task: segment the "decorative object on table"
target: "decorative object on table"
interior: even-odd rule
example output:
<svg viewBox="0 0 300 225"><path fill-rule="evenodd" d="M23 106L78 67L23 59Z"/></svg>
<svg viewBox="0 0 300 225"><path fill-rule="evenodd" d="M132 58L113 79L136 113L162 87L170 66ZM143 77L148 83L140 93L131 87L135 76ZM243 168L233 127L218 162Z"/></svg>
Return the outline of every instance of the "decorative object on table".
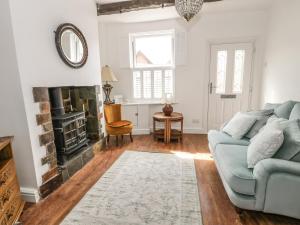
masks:
<svg viewBox="0 0 300 225"><path fill-rule="evenodd" d="M202 225L201 211L195 166L193 157L181 158L174 154L155 153L145 152L125 151L119 158L110 168L85 195L82 199L66 217L60 225L75 225L98 224L123 225L135 224L142 225L164 225L169 224Z"/></svg>
<svg viewBox="0 0 300 225"><path fill-rule="evenodd" d="M11 141L12 143L12 137L4 137L0 139L0 190L1 194L0 199L0 224L10 225L15 224L22 212L24 206L24 202L21 197L20 188L17 178L15 163L13 157L12 147Z"/></svg>
<svg viewBox="0 0 300 225"><path fill-rule="evenodd" d="M111 68L107 65L103 67L102 68L102 73L101 71L102 78L102 82L106 82L103 86L103 90L105 94L105 97L104 104L113 104L113 101L111 101L110 96L111 91L113 87L112 85L107 82L116 82L118 81L116 77Z"/></svg>
<svg viewBox="0 0 300 225"><path fill-rule="evenodd" d="M121 95L116 95L115 94L114 99L115 104L119 104L123 103L123 96Z"/></svg>
<svg viewBox="0 0 300 225"><path fill-rule="evenodd" d="M176 139L182 141L183 137L183 115L180 113L174 112L169 116L164 116L166 115L162 112L158 112L153 115L153 135L154 139L164 139L165 144L166 143L170 143L171 139ZM181 126L180 125L180 130L174 129L173 130L171 126L173 122L180 122ZM164 124L164 129L156 129L156 122L163 122Z"/></svg>
<svg viewBox="0 0 300 225"><path fill-rule="evenodd" d="M66 65L76 69L83 67L86 63L88 56L88 48L87 43L84 36L80 30L74 25L69 23L64 23L59 26L55 32L55 41L57 50L59 54L59 55Z"/></svg>
<svg viewBox="0 0 300 225"><path fill-rule="evenodd" d="M202 7L204 0L175 0L175 7L179 15L185 19L186 21L190 21L195 15L199 13Z"/></svg>
<svg viewBox="0 0 300 225"><path fill-rule="evenodd" d="M108 143L111 135L116 136L116 145L118 145L118 136L121 136L122 140L124 135L129 134L131 142L133 141L132 134L133 125L132 122L126 120L122 120L121 111L121 104L108 104L104 106L104 110L106 123L107 139Z"/></svg>
<svg viewBox="0 0 300 225"><path fill-rule="evenodd" d="M173 100L173 98L171 94L166 94L164 98L162 100L162 104L163 102L164 106L162 110L163 111L165 116L171 116L172 112L173 112L173 108L171 104L172 104Z"/></svg>

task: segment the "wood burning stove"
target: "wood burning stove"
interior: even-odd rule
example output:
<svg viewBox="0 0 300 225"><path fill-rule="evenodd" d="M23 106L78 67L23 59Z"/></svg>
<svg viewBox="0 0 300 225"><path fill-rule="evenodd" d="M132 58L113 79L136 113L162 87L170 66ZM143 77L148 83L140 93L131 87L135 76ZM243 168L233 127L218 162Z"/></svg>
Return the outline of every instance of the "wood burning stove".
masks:
<svg viewBox="0 0 300 225"><path fill-rule="evenodd" d="M51 104L52 121L53 125L55 139L55 143L57 152L57 156L59 164L64 164L64 162L68 160L69 157L80 149L84 146L88 144L87 134L86 129L86 123L85 112L75 112L65 113L62 95L61 88L49 88L49 93Z"/></svg>

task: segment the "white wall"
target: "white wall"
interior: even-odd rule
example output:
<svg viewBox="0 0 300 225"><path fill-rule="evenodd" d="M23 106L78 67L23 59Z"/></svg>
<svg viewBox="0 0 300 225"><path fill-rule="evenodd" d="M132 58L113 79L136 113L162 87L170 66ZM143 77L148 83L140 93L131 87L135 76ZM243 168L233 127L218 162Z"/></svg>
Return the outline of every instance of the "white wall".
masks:
<svg viewBox="0 0 300 225"><path fill-rule="evenodd" d="M48 170L48 165L42 166L40 160L46 153L45 147L40 147L39 142L38 135L42 133L42 128L37 125L35 115L39 112L38 105L33 100L32 87L48 86L79 85L101 85L100 70L99 45L96 6L94 0L46 0L42 1L38 0L28 0L24 1L14 0L10 0L12 24L14 39L11 33L11 27L7 25L10 36L6 37L10 41L1 41L1 44L5 43L10 53L14 47L12 41L15 40L16 55L11 55L11 61L15 64L10 66L11 71L5 72L7 77L11 79L6 81L8 87L6 92L13 92L14 96L11 97L18 106L10 106L7 108L8 103L1 107L1 120L5 120L8 122L1 124L1 135L8 134L12 134L16 135L15 143L18 172L20 183L23 188L36 188L42 184L41 175ZM80 69L73 69L65 65L58 55L55 45L54 39L55 35L54 32L59 25L68 22L75 24L84 33L89 49L89 57L86 65ZM15 113L17 119L22 121L18 126L10 127L9 121L14 120L13 113ZM9 17L7 8L6 6L5 16ZM12 107L16 107L15 112L10 112ZM1 82L1 91L5 85ZM4 79L2 73L1 67L1 80ZM5 30L4 35L8 35L6 29L1 30ZM3 11L1 6L1 16ZM19 97L23 94L23 99ZM0 54L4 54L2 50ZM19 133L23 133L22 137ZM34 165L35 169L31 169Z"/></svg>
<svg viewBox="0 0 300 225"><path fill-rule="evenodd" d="M31 145L29 137L28 127L26 118L24 102L22 95L21 85L17 61L16 52L11 24L11 18L9 4L9 0L0 0L0 30L2 30L0 41L0 106L1 110L0 115L0 136L14 136L13 146L18 178L21 184L26 187L37 187L36 175L33 163L32 162L33 154L31 150Z"/></svg>
<svg viewBox="0 0 300 225"><path fill-rule="evenodd" d="M284 1L276 0L272 9L268 33L267 45L266 49L265 68L263 79L262 94L262 104L269 102L281 102L292 99L300 101L300 93L299 89L300 79L300 16L299 12L300 6L300 0L294 0Z"/></svg>
<svg viewBox="0 0 300 225"><path fill-rule="evenodd" d="M227 42L247 40L255 40L256 50L254 68L254 93L252 101L252 108L257 108L259 105L260 77L261 79L265 32L268 16L265 11L243 12L239 13L228 12L220 13L208 13L202 14L199 21L193 23L189 26L180 19L173 19L161 21L144 23L122 23L118 24L106 23L99 23L100 33L101 59L102 65L107 64L111 66L120 82L115 83L112 95L117 94L121 94L126 98L130 99L132 91L132 78L130 68L121 68L119 61L120 52L119 45L120 38L128 36L129 33L157 30L174 29L178 31L187 33L187 47L188 51L187 64L183 66L176 67L175 93L178 104L175 105L175 110L183 113L185 117L185 130L189 132L196 133L206 132L207 128L207 110L208 86L209 44L211 42L218 42L222 43ZM151 107L153 112L161 109L161 107ZM193 121L198 120L200 123L193 123Z"/></svg>

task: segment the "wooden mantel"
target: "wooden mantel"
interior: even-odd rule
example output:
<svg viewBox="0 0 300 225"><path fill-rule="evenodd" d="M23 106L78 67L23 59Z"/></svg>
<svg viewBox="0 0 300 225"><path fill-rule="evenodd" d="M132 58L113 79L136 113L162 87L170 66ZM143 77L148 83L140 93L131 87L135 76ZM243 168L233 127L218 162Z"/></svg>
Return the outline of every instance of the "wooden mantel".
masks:
<svg viewBox="0 0 300 225"><path fill-rule="evenodd" d="M167 7L174 6L175 4L175 0L134 0L130 1L127 1L119 2L104 4L97 4L97 6L98 16L102 15L106 15L117 14L127 12L140 10L147 9L151 9ZM223 0L205 0L203 1L207 3L210 2L214 2L221 1Z"/></svg>

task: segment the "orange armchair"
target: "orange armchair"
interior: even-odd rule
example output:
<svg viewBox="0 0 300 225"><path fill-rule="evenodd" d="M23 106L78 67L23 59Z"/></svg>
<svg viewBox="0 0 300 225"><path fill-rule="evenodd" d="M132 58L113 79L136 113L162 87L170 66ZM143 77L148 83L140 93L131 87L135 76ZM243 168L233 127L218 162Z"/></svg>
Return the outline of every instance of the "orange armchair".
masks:
<svg viewBox="0 0 300 225"><path fill-rule="evenodd" d="M132 122L126 120L122 120L121 113L121 105L119 104L110 104L104 106L104 111L106 123L107 139L108 144L111 135L116 136L116 143L118 146L118 136L121 136L123 141L123 135L129 134L131 142L133 142L132 133L133 126Z"/></svg>

